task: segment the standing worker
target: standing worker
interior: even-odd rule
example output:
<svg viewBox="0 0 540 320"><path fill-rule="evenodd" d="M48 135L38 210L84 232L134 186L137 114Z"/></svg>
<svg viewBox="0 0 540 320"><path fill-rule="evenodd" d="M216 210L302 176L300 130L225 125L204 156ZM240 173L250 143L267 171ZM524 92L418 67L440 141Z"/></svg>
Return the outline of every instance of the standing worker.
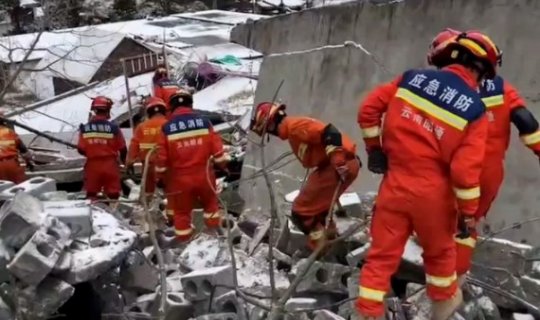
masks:
<svg viewBox="0 0 540 320"><path fill-rule="evenodd" d="M331 208L333 195L337 195L336 200L351 185L358 175L361 165L360 161L356 154L356 145L348 136L340 132L335 126L307 117L301 117L287 116L285 112L286 105L269 102L262 102L255 108L251 122L250 129L260 136L271 134L288 141L294 153L305 168L315 168L308 178L292 206L291 220L308 238L308 247L313 250L336 236L336 227L332 220L330 225L326 225L326 219Z"/></svg>
<svg viewBox="0 0 540 320"><path fill-rule="evenodd" d="M192 95L186 92L176 92L169 101L172 111L170 118L163 126L158 139L158 156L155 170L161 180L165 178L167 198L174 212L174 222L176 238L180 243L189 241L193 235L191 217L196 201L199 200L204 210L204 220L206 225L210 230L220 227L221 217L216 190L215 174L213 170L212 161L219 166L225 168L228 158L223 149L221 138L214 130L210 121L194 112Z"/></svg>
<svg viewBox="0 0 540 320"><path fill-rule="evenodd" d="M19 165L19 153L23 158L31 170L32 168L32 154L21 140L13 128L6 123L3 119L4 113L0 111L0 180L10 181L16 184L18 184L26 180L25 169Z"/></svg>
<svg viewBox="0 0 540 320"><path fill-rule="evenodd" d="M489 126L485 158L482 169L480 181L482 191L479 206L475 216L476 221L486 217L490 207L496 197L504 176L504 159L509 143L511 130L510 126L512 122L519 132L522 142L538 156L540 156L540 138L539 125L533 114L525 106L525 102L518 92L510 83L497 75L494 79L485 80L481 86L480 94L487 109L487 115ZM465 275L470 268L472 256L476 242L477 234L476 229L471 229L470 237L462 239L456 236L457 252L456 270L461 284L465 281ZM436 36L433 40L428 53L428 63L438 68L443 66L435 63L431 56L435 54L438 46L455 36L460 35L460 31L447 28ZM498 65L502 65L502 52L499 51ZM470 30L467 34L479 33Z"/></svg>
<svg viewBox="0 0 540 320"><path fill-rule="evenodd" d="M154 96L161 99L166 103L167 107L167 113L171 112L171 107L169 104L170 98L179 91L182 90L177 83L169 79L167 69L163 66L159 66L156 70L153 77L153 88Z"/></svg>
<svg viewBox="0 0 540 320"><path fill-rule="evenodd" d="M470 228L474 227L474 215L478 208L480 193L480 176L485 152L488 124L484 106L477 91L479 83L485 78L494 78L499 52L488 37L476 34L461 34L451 39L433 53L432 59L438 62L443 70L408 70L389 83L380 86L370 93L360 106L358 121L362 131L368 155L368 169L375 173L385 173L380 186L371 226L372 244L361 272L359 294L356 305L361 319L376 319L384 315L383 301L390 284L390 278L398 268L405 244L413 231L417 234L425 263L427 294L433 302L432 320L447 320L462 303L462 293L457 284L456 267L456 250L454 235L458 217ZM385 120L381 131L381 126L383 115Z"/></svg>
<svg viewBox="0 0 540 320"><path fill-rule="evenodd" d="M162 99L154 97L150 97L147 102L146 107L146 113L147 119L138 125L132 138L129 147L126 163L126 167L128 170L132 170L134 164L137 162L145 163L146 156L151 149L157 146L157 141L162 127L167 121L166 116L165 118L167 108L165 103ZM154 152L149 161L149 167L147 173L145 188L145 192L147 197L151 196L155 190L157 181L154 169L155 165L155 156L158 152Z"/></svg>
<svg viewBox="0 0 540 320"><path fill-rule="evenodd" d="M88 123L80 126L80 131L78 145L78 152L87 158L84 170L84 187L88 198L96 201L98 193L103 189L106 196L110 199L116 200L119 198L121 190L121 180L119 162L119 155L121 163L125 163L127 152L125 141L122 133L118 125L109 121L110 117L110 113L113 103L111 99L103 96L98 96L92 100L91 107L91 115Z"/></svg>

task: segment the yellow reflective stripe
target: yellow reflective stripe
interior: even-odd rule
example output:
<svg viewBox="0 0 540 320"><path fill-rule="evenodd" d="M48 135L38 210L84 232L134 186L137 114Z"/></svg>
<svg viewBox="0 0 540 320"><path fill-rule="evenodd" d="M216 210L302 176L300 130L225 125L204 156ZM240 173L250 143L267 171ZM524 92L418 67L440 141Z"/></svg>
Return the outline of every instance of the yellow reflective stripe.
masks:
<svg viewBox="0 0 540 320"><path fill-rule="evenodd" d="M166 171L168 169L165 167L160 167L156 166L154 170L156 171L154 172L161 173L162 173Z"/></svg>
<svg viewBox="0 0 540 320"><path fill-rule="evenodd" d="M155 143L140 143L139 145L140 149L151 149L157 144Z"/></svg>
<svg viewBox="0 0 540 320"><path fill-rule="evenodd" d="M362 128L361 130L363 138L371 138L378 137L380 134L380 127L378 126L372 126L374 127Z"/></svg>
<svg viewBox="0 0 540 320"><path fill-rule="evenodd" d="M460 244L461 245L473 248L475 248L476 242L476 241L474 238L470 237L462 239L462 238L455 237L454 239L456 243Z"/></svg>
<svg viewBox="0 0 540 320"><path fill-rule="evenodd" d="M458 188L454 188L454 192L455 192L457 198L463 200L470 200L475 199L480 197L480 187L472 187L474 188L462 189Z"/></svg>
<svg viewBox="0 0 540 320"><path fill-rule="evenodd" d="M310 239L315 240L322 238L324 234L324 231L322 230L318 230L320 231L313 231L309 233L309 235Z"/></svg>
<svg viewBox="0 0 540 320"><path fill-rule="evenodd" d="M399 88L396 94L396 96L404 100L413 106L425 112L443 122L459 130L463 130L467 124L468 121L448 111L417 95L408 90L403 88Z"/></svg>
<svg viewBox="0 0 540 320"><path fill-rule="evenodd" d="M100 138L111 139L115 136L111 133L105 133L95 132L91 132L89 133L85 133L82 135L84 139L85 138Z"/></svg>
<svg viewBox="0 0 540 320"><path fill-rule="evenodd" d="M329 145L327 146L326 146L325 150L327 155L331 154L334 150L335 151L338 147L330 145Z"/></svg>
<svg viewBox="0 0 540 320"><path fill-rule="evenodd" d="M540 131L537 131L531 134L521 136L521 138L522 140L525 145L532 145L537 143L540 142Z"/></svg>
<svg viewBox="0 0 540 320"><path fill-rule="evenodd" d="M11 145L15 145L16 143L16 141L14 140L2 140L4 141L0 141L0 145L4 146Z"/></svg>
<svg viewBox="0 0 540 320"><path fill-rule="evenodd" d="M203 215L204 219L209 219L218 218L220 217L220 213L218 210L217 212L211 213L206 213L206 211Z"/></svg>
<svg viewBox="0 0 540 320"><path fill-rule="evenodd" d="M198 129L196 130L195 130L169 135L168 138L169 141L176 140L180 139L193 137L197 136L206 135L210 132L209 131L208 129Z"/></svg>
<svg viewBox="0 0 540 320"><path fill-rule="evenodd" d="M176 229L175 232L175 234L179 236L183 236L188 235L192 233L192 228L188 228L190 229L184 229L180 230Z"/></svg>
<svg viewBox="0 0 540 320"><path fill-rule="evenodd" d="M483 103L485 104L486 108L490 108L502 105L504 102L504 97L501 93L501 95L494 96L483 98L482 99Z"/></svg>
<svg viewBox="0 0 540 320"><path fill-rule="evenodd" d="M166 213L168 216L174 216L174 210L168 209L167 208Z"/></svg>
<svg viewBox="0 0 540 320"><path fill-rule="evenodd" d="M386 292L381 290L372 289L365 287L360 286L359 289L359 297L365 299L379 302L383 302Z"/></svg>
<svg viewBox="0 0 540 320"><path fill-rule="evenodd" d="M457 276L456 273L455 273L448 277L440 277L427 274L426 275L426 283L437 287L443 288L450 287L453 283L453 282L457 280Z"/></svg>

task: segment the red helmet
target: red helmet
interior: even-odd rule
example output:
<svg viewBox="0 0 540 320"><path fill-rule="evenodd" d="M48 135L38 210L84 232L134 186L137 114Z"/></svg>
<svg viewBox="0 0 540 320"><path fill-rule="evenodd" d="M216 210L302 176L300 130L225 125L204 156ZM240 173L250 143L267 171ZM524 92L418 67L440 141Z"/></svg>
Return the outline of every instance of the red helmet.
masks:
<svg viewBox="0 0 540 320"><path fill-rule="evenodd" d="M494 78L496 74L496 69L501 60L501 55L498 48L489 37L478 31L471 31L461 33L442 43L434 50L431 56L431 60L434 65L439 67L450 64L459 58L465 53L473 56L473 59L481 63L485 69L485 77L489 79Z"/></svg>
<svg viewBox="0 0 540 320"><path fill-rule="evenodd" d="M146 103L145 109L148 114L151 111L155 113L160 112L164 113L166 111L167 107L165 103L161 98L155 97L149 97Z"/></svg>
<svg viewBox="0 0 540 320"><path fill-rule="evenodd" d="M91 109L108 111L112 108L113 102L110 98L103 96L98 96L94 98L93 97L91 105Z"/></svg>
<svg viewBox="0 0 540 320"><path fill-rule="evenodd" d="M449 28L445 28L442 32L438 33L433 39L429 47L427 56L427 60L429 65L433 65L432 59L432 55L439 49L446 44L445 43L445 42L460 34L461 32L457 30Z"/></svg>
<svg viewBox="0 0 540 320"><path fill-rule="evenodd" d="M278 104L270 102L263 102L258 104L255 108L253 112L251 121L250 126L250 130L261 136L266 132L268 124L274 121L275 117L278 113L278 112L286 109L286 106L283 104Z"/></svg>

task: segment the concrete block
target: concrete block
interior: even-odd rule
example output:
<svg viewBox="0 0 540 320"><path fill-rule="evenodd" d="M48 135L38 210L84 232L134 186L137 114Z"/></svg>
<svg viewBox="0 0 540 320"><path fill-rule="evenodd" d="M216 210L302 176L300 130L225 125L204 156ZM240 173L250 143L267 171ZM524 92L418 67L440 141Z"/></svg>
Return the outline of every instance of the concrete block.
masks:
<svg viewBox="0 0 540 320"><path fill-rule="evenodd" d="M67 200L65 201L44 201L43 206L46 213L57 218L68 226L71 230L73 238L84 237L89 237L92 233L92 219L90 201L86 200L80 201Z"/></svg>
<svg viewBox="0 0 540 320"><path fill-rule="evenodd" d="M290 270L293 264L293 259L279 250L273 247L273 256L277 263L277 269L281 270L283 269ZM269 262L268 255L269 249L269 245L265 243L261 243L258 247L253 254L254 259L255 258L259 257Z"/></svg>
<svg viewBox="0 0 540 320"><path fill-rule="evenodd" d="M141 293L147 293L154 292L159 282L159 275L155 267L149 263L148 259L133 251L128 254L132 256L134 261L123 268L122 267L120 284L121 284L123 288L129 289Z"/></svg>
<svg viewBox="0 0 540 320"><path fill-rule="evenodd" d="M238 318L236 314L234 313L218 313L214 314L209 314L200 316L194 319L199 320L237 320Z"/></svg>
<svg viewBox="0 0 540 320"><path fill-rule="evenodd" d="M312 309L317 307L318 303L317 299L311 298L303 298L297 297L299 298L292 298L287 301L285 305L285 311L290 312L296 312L301 311L307 309Z"/></svg>
<svg viewBox="0 0 540 320"><path fill-rule="evenodd" d="M29 285L36 285L40 283L52 269L56 264L59 259L65 244L59 236L50 230L39 230L32 237L17 253L11 262L7 266L8 270L20 280Z"/></svg>
<svg viewBox="0 0 540 320"><path fill-rule="evenodd" d="M66 302L73 294L75 289L67 283L55 278L49 277L44 280L35 288L30 286L20 291L19 302L19 307L27 319L41 319L46 318L52 314Z"/></svg>
<svg viewBox="0 0 540 320"><path fill-rule="evenodd" d="M181 280L185 293L187 299L191 301L199 301L208 299L212 293L216 296L224 293L230 290L233 285L232 276L233 271L230 265L211 268L194 271L182 276Z"/></svg>
<svg viewBox="0 0 540 320"><path fill-rule="evenodd" d="M228 215L223 217L220 228L221 228L220 232L224 235L226 236L228 231L227 232L228 227L230 230L231 236L233 243L233 244L240 243L243 233L238 226L237 222L235 220L231 215Z"/></svg>
<svg viewBox="0 0 540 320"><path fill-rule="evenodd" d="M533 305L538 306L540 306L540 280L528 276L524 276L520 278L520 282L525 296L525 300Z"/></svg>
<svg viewBox="0 0 540 320"><path fill-rule="evenodd" d="M15 319L14 315L12 311L2 298L0 298L0 319L7 320L13 320Z"/></svg>
<svg viewBox="0 0 540 320"><path fill-rule="evenodd" d="M355 192L348 192L342 194L339 199L339 202L349 217L365 218L364 213L362 209L360 196Z"/></svg>
<svg viewBox="0 0 540 320"><path fill-rule="evenodd" d="M0 192L1 192L14 186L15 184L13 182L5 180L0 180Z"/></svg>
<svg viewBox="0 0 540 320"><path fill-rule="evenodd" d="M277 240L276 247L280 249L284 253L290 256L294 255L297 251L302 249L305 247L307 239L305 235L300 231L289 221L287 221L287 228L276 229L274 233Z"/></svg>
<svg viewBox="0 0 540 320"><path fill-rule="evenodd" d="M190 319L194 311L194 307L191 302L185 299L184 293L176 292L168 292L167 295L167 307L165 313L164 320L186 320ZM151 314L156 317L158 314L159 303L161 295L157 294L152 307Z"/></svg>
<svg viewBox="0 0 540 320"><path fill-rule="evenodd" d="M488 265L494 268L499 268L507 270L512 274L518 276L524 275L532 269L532 262L527 262L527 257L532 254L533 248L532 246L518 243L502 239L493 238L487 239L480 238L474 252L473 261L476 264Z"/></svg>
<svg viewBox="0 0 540 320"><path fill-rule="evenodd" d="M533 316L529 314L517 313L513 313L512 316L512 320L533 320L535 319L534 316Z"/></svg>
<svg viewBox="0 0 540 320"><path fill-rule="evenodd" d="M360 196L361 202L361 204L362 216L367 217L372 215L373 206L374 206L377 196L377 192L368 192Z"/></svg>
<svg viewBox="0 0 540 320"><path fill-rule="evenodd" d="M244 305L238 298L235 291L232 290L214 299L213 306L213 313L228 313L241 314L245 314L245 310Z"/></svg>
<svg viewBox="0 0 540 320"><path fill-rule="evenodd" d="M66 272L71 268L72 264L72 255L70 252L64 251L61 255L59 259L53 268L54 269L50 272L54 275L60 275L65 272Z"/></svg>
<svg viewBox="0 0 540 320"><path fill-rule="evenodd" d="M251 304L247 304L246 307L248 310L248 314L249 320L266 320L268 317L268 312L258 307Z"/></svg>
<svg viewBox="0 0 540 320"><path fill-rule="evenodd" d="M50 192L46 192L39 195L38 196L39 199L43 201L64 201L69 200L69 196L68 192L64 191L52 191Z"/></svg>
<svg viewBox="0 0 540 320"><path fill-rule="evenodd" d="M371 242L368 242L361 247L354 250L347 254L346 259L350 267L358 267L360 263L364 260L371 245Z"/></svg>
<svg viewBox="0 0 540 320"><path fill-rule="evenodd" d="M56 180L50 178L44 177L34 177L32 178L12 187L5 190L0 193L0 199L5 200L13 198L19 191L38 197L41 194L48 192L52 192L57 190L56 185Z"/></svg>
<svg viewBox="0 0 540 320"><path fill-rule="evenodd" d="M478 306L481 311L485 320L502 320L502 318L498 307L489 297L485 296L481 296L476 299L477 301Z"/></svg>
<svg viewBox="0 0 540 320"><path fill-rule="evenodd" d="M251 256L257 247L263 240L267 235L270 228L270 219L263 224L258 227L255 231L252 242L251 242L248 250L248 254Z"/></svg>
<svg viewBox="0 0 540 320"><path fill-rule="evenodd" d="M128 310L130 312L145 313L150 314L152 305L156 300L157 293L151 293L139 296L133 304L131 304Z"/></svg>
<svg viewBox="0 0 540 320"><path fill-rule="evenodd" d="M315 317L314 318L313 320L345 320L344 318L328 310L318 310L313 313Z"/></svg>
<svg viewBox="0 0 540 320"><path fill-rule="evenodd" d="M242 234L240 240L240 241L236 246L238 249L243 251L246 252L248 251L250 243L253 241L251 237L247 236L246 234Z"/></svg>
<svg viewBox="0 0 540 320"><path fill-rule="evenodd" d="M0 211L0 237L6 246L18 250L26 243L39 228L43 220L43 207L41 202L36 198L27 194L20 192L11 200L3 205Z"/></svg>
<svg viewBox="0 0 540 320"><path fill-rule="evenodd" d="M52 216L46 216L43 222L43 224L40 230L44 231L55 238L57 242L59 247L64 248L70 246L72 242L71 235L71 231L67 225L58 219Z"/></svg>
<svg viewBox="0 0 540 320"><path fill-rule="evenodd" d="M319 292L323 291L328 292L342 293L346 294L348 292L347 287L347 280L351 275L351 268L339 264L316 261L309 269L297 288L297 292L307 292L312 291ZM301 259L293 268L292 272L296 277L307 265L307 259Z"/></svg>

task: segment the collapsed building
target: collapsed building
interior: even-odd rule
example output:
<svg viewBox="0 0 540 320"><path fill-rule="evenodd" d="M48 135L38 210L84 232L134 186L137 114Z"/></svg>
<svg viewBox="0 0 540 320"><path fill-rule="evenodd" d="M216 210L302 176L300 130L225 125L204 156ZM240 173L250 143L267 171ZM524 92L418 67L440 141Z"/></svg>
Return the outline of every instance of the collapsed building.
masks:
<svg viewBox="0 0 540 320"><path fill-rule="evenodd" d="M183 248L172 246L174 232L164 224L162 195L157 194L146 212L137 201L140 197L139 177L124 177L124 195L117 210L85 201L83 193L60 191L66 183L80 183L84 159L68 148L32 135L22 136L36 154L37 165L31 179L19 185L0 183L0 199L5 202L0 211L1 268L0 319L41 319L82 316L84 306L90 305L107 319L250 319L355 319L354 301L358 293L358 273L370 244L369 223L377 182L366 174L339 201L346 211L336 218L339 232L350 235L334 245L324 257L313 263L302 253L306 237L288 221L287 214L305 175L280 144L266 146L264 167L258 146L249 142L246 132L252 102L272 98L280 81L285 80L284 88L276 94L291 106L294 113L321 114L355 134L352 128L358 93L388 75L371 53L356 43L343 45L343 39L314 43L287 32L333 15L363 15L370 17L397 11L402 19L415 10L404 7L357 4L324 8L238 25L233 30L233 41L267 54L260 68L248 48L227 43L185 49L182 43L166 43L170 58L177 63L177 79L187 78L196 87L195 108L211 116L231 151L239 156L242 174L226 181L219 179L219 190L223 205L229 212L218 234L206 234L201 228L200 214L194 217L199 236ZM533 245L496 238L505 235L502 231L519 229L523 224L488 230L479 241L466 291L465 302L453 319L540 319L540 253L532 235L526 239ZM425 295L422 250L412 237L407 244L399 271L394 275L392 289L386 300L386 319L429 319L429 301ZM65 105L89 105L88 96L74 93L45 104L40 102L13 116L17 120L68 141L76 142L76 126L86 120L86 108L65 118ZM137 108L140 96L149 94L150 74L141 74L128 79L132 91L127 99L122 77L86 88L90 94L110 94L116 102L115 119L123 124L125 136L129 140L129 101ZM271 227L264 170L277 190L278 221ZM240 58L243 52L248 59L227 65L223 54L216 54L216 46ZM272 32L287 34L295 41L271 42ZM89 293L98 299L77 300L81 292ZM162 45L154 42L145 44L154 50ZM53 122L44 113L69 123ZM342 77L359 81L344 84ZM335 108L348 105L340 110L345 116L339 115ZM154 234L151 225L159 227ZM321 32L309 27L311 33Z"/></svg>

